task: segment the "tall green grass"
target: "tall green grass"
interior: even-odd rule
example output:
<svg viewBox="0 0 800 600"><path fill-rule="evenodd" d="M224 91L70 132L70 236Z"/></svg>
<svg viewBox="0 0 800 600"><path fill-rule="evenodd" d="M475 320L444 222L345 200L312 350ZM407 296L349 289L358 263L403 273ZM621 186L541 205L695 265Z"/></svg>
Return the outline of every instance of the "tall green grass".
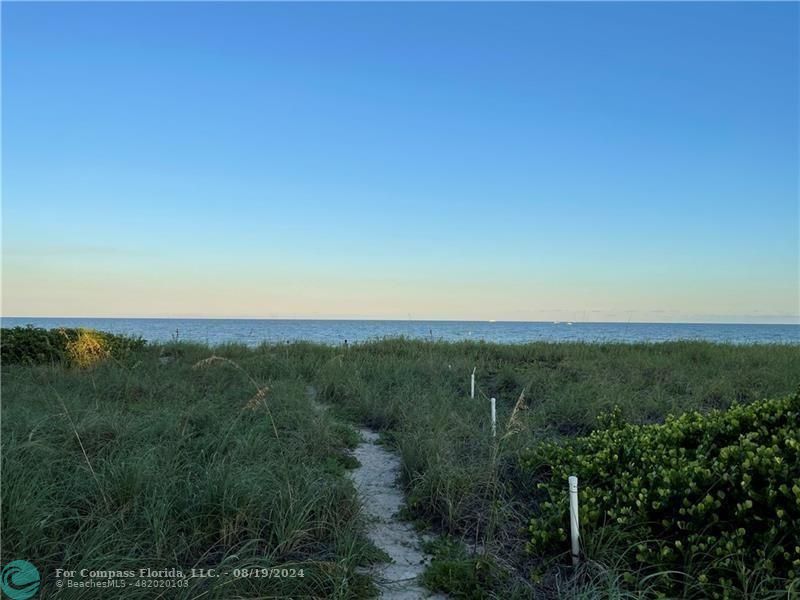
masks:
<svg viewBox="0 0 800 600"><path fill-rule="evenodd" d="M460 559L492 570L492 577L477 577L473 597L630 597L649 594L648 580L632 586L615 571L611 541L592 540L594 553L578 575L558 566L533 584L530 575L544 558L526 553L528 522L537 509L533 482L518 461L524 450L545 440L559 440L589 433L599 415L618 405L626 422L648 424L688 410L706 411L791 393L800 382L800 347L784 345L724 345L701 342L650 344L537 343L521 345L428 342L392 339L339 348L305 343L265 345L252 349L232 344L214 348L182 342L150 346L84 371L62 365L4 365L2 385L3 557L27 558L50 573L56 566L106 568L235 565L305 565L305 579L193 581L185 596L229 598L274 594L348 598L370 595L370 583L359 568L380 556L365 540L355 491L344 475L355 436L348 422L378 429L402 457L402 483L408 496L407 517L477 548L479 561L453 552L442 558L458 573ZM498 398L498 441L491 440L488 397ZM469 399L469 374L477 367L478 398ZM234 362L216 361L198 369L192 366L213 353ZM508 427L515 404L524 390L525 407ZM308 390L332 410L315 410ZM45 598L59 593L46 578Z"/></svg>
<svg viewBox="0 0 800 600"><path fill-rule="evenodd" d="M725 345L702 342L678 342L659 344L566 344L540 343L512 346L478 343L449 344L388 340L341 350L323 365L316 380L326 400L336 405L352 419L385 431L403 457L403 481L408 494L408 516L475 547L509 576L491 578L491 584L475 593L500 597L529 597L533 593L526 583L551 557L526 553L528 520L538 512L534 481L518 460L527 449L545 442L584 435L596 427L598 417L618 406L621 421L639 424L657 423L688 410L708 411L792 393L800 382L800 347L788 345ZM646 571L635 581L624 580L614 558L618 547L613 526L588 541L593 553L580 575L556 565L535 583L535 593L544 597L655 597L659 589ZM773 590L785 582L763 581L744 564L744 574L758 590ZM491 440L488 397L498 399L498 441ZM469 373L477 367L478 398L469 399ZM525 394L525 410L517 412L512 426L508 423L521 392ZM759 597L743 590L744 597Z"/></svg>
<svg viewBox="0 0 800 600"><path fill-rule="evenodd" d="M249 357L246 365L217 361L192 367L212 353L204 347L184 345L138 351L125 362L109 361L87 371L60 366L4 367L2 385L2 500L3 556L31 560L44 576L42 597L95 598L98 590L56 589L53 574L56 568L122 570L126 569L280 567L302 569L304 577L278 579L246 578L190 579L188 588L167 590L169 597L235 598L271 595L349 598L369 595L371 583L357 571L379 555L363 535L359 498L344 474L348 451L358 440L353 430L314 410L306 393L306 382L267 354L230 347L214 351L233 359ZM153 590L127 587L122 597L153 597Z"/></svg>

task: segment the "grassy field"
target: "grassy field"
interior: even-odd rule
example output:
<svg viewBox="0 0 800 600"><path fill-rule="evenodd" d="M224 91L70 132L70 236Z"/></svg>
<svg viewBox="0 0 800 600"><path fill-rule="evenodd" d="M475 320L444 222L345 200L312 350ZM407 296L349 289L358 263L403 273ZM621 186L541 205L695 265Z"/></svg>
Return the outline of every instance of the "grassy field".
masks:
<svg viewBox="0 0 800 600"><path fill-rule="evenodd" d="M598 427L598 416L617 407L620 422L649 425L689 410L707 411L793 393L800 382L800 346L734 346L695 342L652 344L548 344L507 345L386 340L344 348L301 343L266 345L254 349L233 345L212 348L186 343L132 347L88 366L66 363L2 365L2 498L3 556L32 560L44 574L43 597L94 598L98 591L54 588L55 568L91 569L285 567L305 576L273 579L224 577L188 579L189 587L167 592L165 597L237 598L275 596L351 598L368 597L375 591L362 568L382 556L366 539L356 493L344 473L352 464L347 451L358 442L352 424L379 430L402 458L407 518L441 536L429 548L437 557L424 578L428 586L465 598L650 597L660 592L644 572L632 579L613 561L617 545L612 525L584 539L586 559L577 573L569 566L567 550L531 554L529 523L540 511L536 474L525 465L532 449L577 439ZM761 577L755 564L744 575L754 586L733 581L730 597L786 597L795 575ZM498 400L498 438L491 439L488 397ZM153 597L153 589L126 589L123 597ZM477 398L469 399L469 375L476 368Z"/></svg>
<svg viewBox="0 0 800 600"><path fill-rule="evenodd" d="M120 360L106 360L89 370L59 366L8 366L2 370L2 499L3 555L31 560L46 576L41 597L97 598L98 590L56 590L52 575L56 568L118 570L150 568L284 568L297 576L274 579L234 577L188 579L189 588L166 591L165 597L236 598L266 595L350 598L368 594L372 583L355 569L379 557L364 537L357 494L343 474L351 461L346 451L358 442L353 430L314 410L306 391L306 381L297 375L309 358L303 347L282 350L280 362L254 352L242 367L221 358L202 362L212 354L206 347L184 346L146 348ZM154 598L154 590L127 588L118 597ZM243 359L243 350L216 352Z"/></svg>

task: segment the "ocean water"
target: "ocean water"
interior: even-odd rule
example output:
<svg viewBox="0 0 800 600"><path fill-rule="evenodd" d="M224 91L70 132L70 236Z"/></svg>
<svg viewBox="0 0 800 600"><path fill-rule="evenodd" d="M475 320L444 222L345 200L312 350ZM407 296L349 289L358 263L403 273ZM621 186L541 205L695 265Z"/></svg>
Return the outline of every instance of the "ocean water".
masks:
<svg viewBox="0 0 800 600"><path fill-rule="evenodd" d="M30 324L41 327L85 327L117 333L140 336L150 341L188 340L214 345L227 342L235 342L254 346L264 342L280 342L302 340L330 344L350 343L390 337L452 341L481 340L502 343L521 343L537 341L636 342L658 342L678 340L703 340L728 343L779 343L800 344L800 325L758 324L617 323L484 322L451 321L347 320L209 319L127 319L105 318L44 318L2 317L2 327Z"/></svg>

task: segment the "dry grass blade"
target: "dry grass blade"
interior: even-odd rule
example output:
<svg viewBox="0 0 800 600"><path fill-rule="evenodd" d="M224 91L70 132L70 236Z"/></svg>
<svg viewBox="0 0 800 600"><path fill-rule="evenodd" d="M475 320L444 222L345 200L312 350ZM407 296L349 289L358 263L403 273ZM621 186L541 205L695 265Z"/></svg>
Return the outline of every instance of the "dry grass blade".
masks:
<svg viewBox="0 0 800 600"><path fill-rule="evenodd" d="M266 408L266 400L269 390L269 386L258 387L256 394L246 403L245 408L247 410L255 411L262 402Z"/></svg>
<svg viewBox="0 0 800 600"><path fill-rule="evenodd" d="M67 417L78 442L88 467L97 486L99 492L107 508L109 507L109 503L94 469L89 458L76 426L63 400L56 390L51 385L51 388L58 399Z"/></svg>
<svg viewBox="0 0 800 600"><path fill-rule="evenodd" d="M215 355L213 355L195 363L191 368L195 370L219 364L230 364L237 368L240 368L238 364L231 360L226 358Z"/></svg>
<svg viewBox="0 0 800 600"><path fill-rule="evenodd" d="M256 393L243 408L243 410L247 409L254 410L259 402L263 404L269 417L276 440L281 440L271 411L266 401L266 397L268 390L268 386L260 386L252 377L249 373L233 360L215 355L214 355L196 362L192 367L193 371L219 364L232 366L239 371L244 374L256 389ZM223 439L227 439L227 436L230 431L229 429Z"/></svg>
<svg viewBox="0 0 800 600"><path fill-rule="evenodd" d="M520 413L528 408L525 399L525 390L523 389L513 409L506 426L506 432L503 437L504 438L508 437L517 433L523 428L523 425Z"/></svg>

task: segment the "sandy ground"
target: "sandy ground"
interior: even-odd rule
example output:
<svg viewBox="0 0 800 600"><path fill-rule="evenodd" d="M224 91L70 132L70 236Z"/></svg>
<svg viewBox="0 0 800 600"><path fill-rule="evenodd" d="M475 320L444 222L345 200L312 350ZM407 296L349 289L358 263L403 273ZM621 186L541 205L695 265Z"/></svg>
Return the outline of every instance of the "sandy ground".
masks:
<svg viewBox="0 0 800 600"><path fill-rule="evenodd" d="M393 562L374 566L372 572L382 598L394 600L408 600L425 598L442 599L447 596L430 593L418 583L417 579L431 558L421 550L421 538L411 525L397 517L404 501L404 495L397 483L400 470L400 458L377 443L378 434L368 429L361 429L360 433L364 441L353 451L361 466L350 473L362 499L364 510L368 517L369 525L368 535L372 542L388 554Z"/></svg>
<svg viewBox="0 0 800 600"><path fill-rule="evenodd" d="M353 453L361 465L348 473L359 493L369 524L367 535L373 543L390 557L391 562L374 566L370 571L379 589L380 597L389 600L416 600L421 599L446 600L448 596L429 592L416 581L432 558L421 550L422 538L410 524L400 519L398 514L404 502L404 493L397 483L401 466L400 458L377 443L380 435L369 429L363 428L359 430L362 440ZM324 412L329 408L316 400L316 388L308 385L306 392L315 411Z"/></svg>

